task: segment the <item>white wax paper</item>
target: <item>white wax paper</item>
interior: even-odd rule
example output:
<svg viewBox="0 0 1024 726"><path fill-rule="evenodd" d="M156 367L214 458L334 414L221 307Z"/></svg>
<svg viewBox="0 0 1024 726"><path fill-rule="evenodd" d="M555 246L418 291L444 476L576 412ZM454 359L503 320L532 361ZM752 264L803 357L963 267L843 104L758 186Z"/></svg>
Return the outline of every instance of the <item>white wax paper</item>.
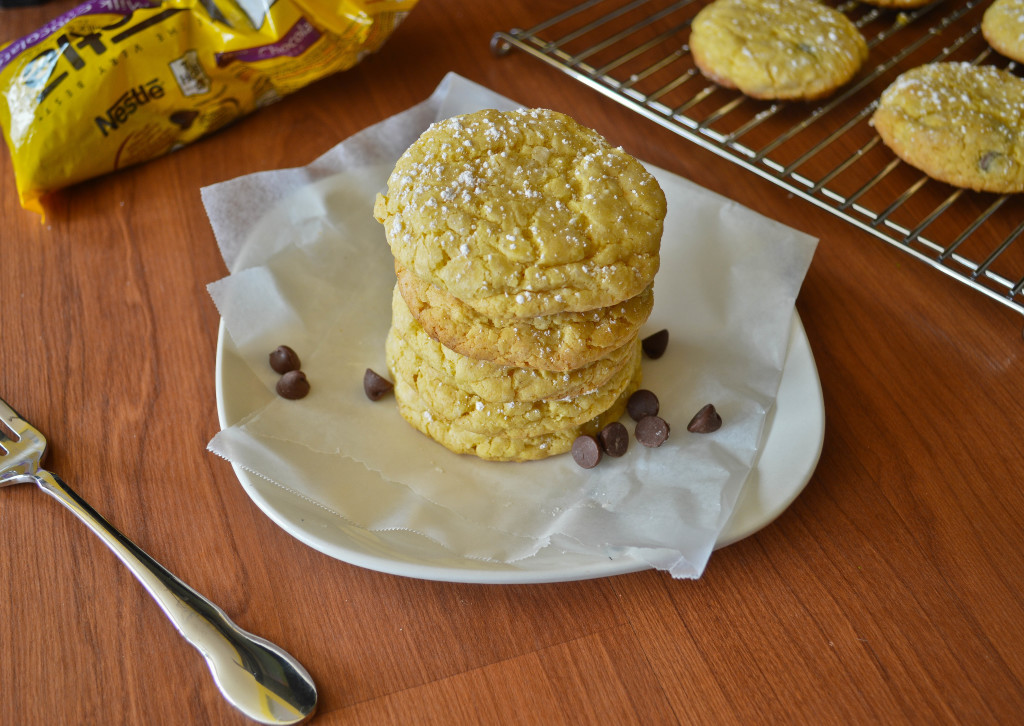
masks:
<svg viewBox="0 0 1024 726"><path fill-rule="evenodd" d="M372 218L372 204L400 154L435 120L484 108L512 109L517 104L451 73L427 101L352 136L305 168L258 173L202 189L203 201L231 275L209 286L233 344L259 380L246 409L253 413L213 437L210 450L330 511L347 524L373 531L407 530L427 536L460 557L496 562L524 562L545 548L610 557L631 556L678 577L699 578L756 459L784 365L794 303L817 241L663 170L651 168L666 193L668 209L653 313L642 334L668 328L671 342L663 358L644 361L644 386L659 395L662 416L673 426L667 443L651 450L633 441L626 456L583 471L566 455L530 463L491 463L449 452L402 421L392 398L370 403L361 390L366 367L385 374L384 351L395 272L382 227ZM313 388L309 396L296 402L275 397L267 354L282 343L298 351ZM725 423L718 432L703 435L686 432L688 420L705 403L714 403ZM375 486L355 486L342 472L354 460L380 476Z"/></svg>

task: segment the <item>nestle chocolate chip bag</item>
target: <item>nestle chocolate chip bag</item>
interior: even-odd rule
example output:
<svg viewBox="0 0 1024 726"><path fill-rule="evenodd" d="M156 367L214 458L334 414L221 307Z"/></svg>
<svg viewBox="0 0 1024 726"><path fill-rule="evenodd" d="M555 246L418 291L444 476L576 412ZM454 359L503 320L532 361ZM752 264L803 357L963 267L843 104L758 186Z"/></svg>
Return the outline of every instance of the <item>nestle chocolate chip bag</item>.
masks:
<svg viewBox="0 0 1024 726"><path fill-rule="evenodd" d="M355 65L365 54L377 50L415 4L416 0L87 0L31 34L0 47L0 122L11 154L22 207L43 213L42 198L47 192L156 157L191 142L322 77Z"/></svg>

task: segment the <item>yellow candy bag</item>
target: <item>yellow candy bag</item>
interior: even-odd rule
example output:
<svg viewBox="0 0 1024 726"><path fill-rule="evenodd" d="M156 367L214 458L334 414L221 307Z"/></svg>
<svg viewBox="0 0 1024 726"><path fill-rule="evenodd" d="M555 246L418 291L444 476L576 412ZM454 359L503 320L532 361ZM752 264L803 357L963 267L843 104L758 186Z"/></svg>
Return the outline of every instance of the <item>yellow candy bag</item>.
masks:
<svg viewBox="0 0 1024 726"><path fill-rule="evenodd" d="M22 206L43 214L42 197L48 192L159 156L191 142L322 77L354 66L363 56L378 49L414 6L417 0L88 0L28 35L0 47L0 122L10 151Z"/></svg>

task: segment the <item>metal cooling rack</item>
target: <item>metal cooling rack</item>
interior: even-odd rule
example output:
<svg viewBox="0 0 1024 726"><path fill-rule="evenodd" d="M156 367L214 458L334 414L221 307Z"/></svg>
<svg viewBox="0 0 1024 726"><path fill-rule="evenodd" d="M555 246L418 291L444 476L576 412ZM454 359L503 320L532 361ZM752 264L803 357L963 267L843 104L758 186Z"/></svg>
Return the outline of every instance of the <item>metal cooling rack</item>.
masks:
<svg viewBox="0 0 1024 726"><path fill-rule="evenodd" d="M972 192L936 182L899 160L886 148L869 124L878 96L901 73L925 62L966 61L995 65L1019 74L1021 69L989 49L978 28L988 0L946 0L914 11L886 11L850 1L835 6L850 17L867 39L871 55L858 77L831 97L817 103L774 103L757 101L707 82L695 67L687 45L692 19L708 0L588 0L527 30L498 31L491 40L491 49L500 57L515 47L547 63L662 126L810 202L1017 311L1024 314L1024 195L998 195Z"/></svg>

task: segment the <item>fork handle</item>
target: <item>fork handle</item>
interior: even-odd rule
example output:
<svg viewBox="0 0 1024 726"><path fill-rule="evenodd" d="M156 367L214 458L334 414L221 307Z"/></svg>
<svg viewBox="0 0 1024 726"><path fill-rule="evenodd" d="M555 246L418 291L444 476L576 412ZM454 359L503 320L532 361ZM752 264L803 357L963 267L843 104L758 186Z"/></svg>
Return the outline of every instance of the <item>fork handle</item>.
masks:
<svg viewBox="0 0 1024 726"><path fill-rule="evenodd" d="M39 470L34 477L41 488L64 505L105 543L150 593L182 636L204 655L219 689L231 704L253 719L265 724L296 724L309 718L316 709L317 695L312 679L299 662L279 647L240 628L218 607L175 576L107 521L59 477L46 470Z"/></svg>
<svg viewBox="0 0 1024 726"><path fill-rule="evenodd" d="M56 475L48 471L36 472L40 487L63 504L93 531L118 557L151 594L178 630L189 642L193 642L195 626L190 621L198 610L204 620L215 626L228 618L221 609L197 593L189 586L179 579L112 525L66 483Z"/></svg>

